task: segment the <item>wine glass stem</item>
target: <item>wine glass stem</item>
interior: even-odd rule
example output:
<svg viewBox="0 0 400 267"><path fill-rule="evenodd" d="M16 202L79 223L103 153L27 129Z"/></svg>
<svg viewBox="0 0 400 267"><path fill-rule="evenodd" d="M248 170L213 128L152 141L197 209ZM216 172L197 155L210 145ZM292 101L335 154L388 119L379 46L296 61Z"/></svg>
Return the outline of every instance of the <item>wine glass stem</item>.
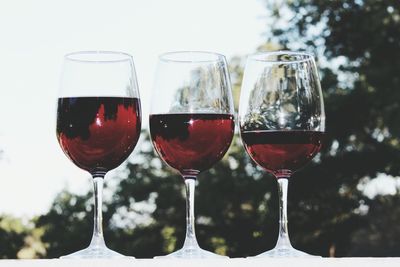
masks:
<svg viewBox="0 0 400 267"><path fill-rule="evenodd" d="M288 230L287 208L287 203L288 181L288 177L278 177L279 202L279 234L277 242L276 247L291 247Z"/></svg>
<svg viewBox="0 0 400 267"><path fill-rule="evenodd" d="M195 233L195 225L194 204L195 188L196 176L183 176L184 180L185 180L186 196L186 235L184 245L184 247L197 247L198 245Z"/></svg>
<svg viewBox="0 0 400 267"><path fill-rule="evenodd" d="M104 176L93 176L94 190L94 227L92 239L90 245L91 246L105 246L105 243L103 235L102 220L102 196L103 190Z"/></svg>

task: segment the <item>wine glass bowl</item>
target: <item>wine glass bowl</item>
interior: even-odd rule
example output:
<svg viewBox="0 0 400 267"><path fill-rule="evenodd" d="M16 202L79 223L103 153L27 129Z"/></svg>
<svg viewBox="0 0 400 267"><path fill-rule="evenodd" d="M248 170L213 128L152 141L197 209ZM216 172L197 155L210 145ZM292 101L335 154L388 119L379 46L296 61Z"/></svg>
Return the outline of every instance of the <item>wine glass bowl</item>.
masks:
<svg viewBox="0 0 400 267"><path fill-rule="evenodd" d="M230 146L234 132L234 113L230 82L225 57L216 53L189 51L165 53L159 57L154 88L150 118L150 132L153 144L158 154L164 162L181 174L185 181L186 195L186 237L182 249L165 256L169 258L221 258L222 256L201 249L197 242L194 227L194 196L195 182L199 173L211 167L222 158Z"/></svg>
<svg viewBox="0 0 400 267"><path fill-rule="evenodd" d="M138 98L112 97L78 97L76 98L60 98L58 101L57 136L61 146L70 159L79 167L91 173L102 172L106 172L119 166L130 154L134 148L140 134L140 104Z"/></svg>
<svg viewBox="0 0 400 267"><path fill-rule="evenodd" d="M132 57L128 54L118 52L102 51L86 51L67 54L65 57L58 96L57 117L57 138L62 149L69 159L78 167L89 172L93 176L95 201L94 210L94 229L92 239L88 248L79 251L61 258L119 258L124 256L107 248L103 237L102 220L102 197L103 181L107 172L117 167L131 154L140 136L141 124L141 113L139 96L133 61Z"/></svg>
<svg viewBox="0 0 400 267"><path fill-rule="evenodd" d="M150 115L151 136L157 151L161 154L164 161L171 167L177 170L182 174L197 174L211 167L223 157L230 145L232 138L234 124L233 119L233 115L229 114L197 113L193 114L187 113L174 113L170 114L162 114Z"/></svg>
<svg viewBox="0 0 400 267"><path fill-rule="evenodd" d="M245 149L254 162L277 178L279 191L280 203L279 237L275 248L259 255L259 257L299 257L312 256L292 248L289 238L287 226L286 201L288 181L291 175L311 161L321 148L325 130L325 118L323 98L314 57L310 54L301 52L279 51L256 54L249 57L246 64L242 86L239 111L239 119L241 136Z"/></svg>
<svg viewBox="0 0 400 267"><path fill-rule="evenodd" d="M288 174L296 171L307 164L321 149L324 132L312 131L289 130L279 131L258 131L243 131L241 135L246 150L250 156L255 162L266 170L270 172L278 178L281 174L285 178Z"/></svg>

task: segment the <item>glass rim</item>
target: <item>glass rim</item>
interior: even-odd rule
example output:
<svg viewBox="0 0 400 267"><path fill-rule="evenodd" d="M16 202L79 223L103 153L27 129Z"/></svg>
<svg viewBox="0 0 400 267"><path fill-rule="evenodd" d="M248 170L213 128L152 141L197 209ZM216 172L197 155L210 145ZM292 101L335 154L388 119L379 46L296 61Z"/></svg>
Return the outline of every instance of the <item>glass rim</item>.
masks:
<svg viewBox="0 0 400 267"><path fill-rule="evenodd" d="M252 54L248 56L248 60L251 60L261 62L276 64L284 64L299 63L314 60L315 57L313 53L300 51L282 50L278 50L280 51L273 51L259 52ZM275 56L273 55L277 56L281 55L298 56L299 57L292 60L288 59L289 60L283 60L268 58L270 56Z"/></svg>
<svg viewBox="0 0 400 267"><path fill-rule="evenodd" d="M77 51L68 53L64 55L64 59L70 61L85 63L115 63L129 61L133 61L133 57L129 54L124 52L115 51L97 50L88 50L86 51Z"/></svg>
<svg viewBox="0 0 400 267"><path fill-rule="evenodd" d="M186 63L209 63L216 62L225 61L226 59L224 55L219 53L206 51L194 51L186 50L184 51L174 51L163 53L158 56L159 61L165 62ZM185 55L186 54L193 56L202 56L206 59L190 59L190 57L187 59L179 59L179 56ZM178 56L175 59L174 56Z"/></svg>

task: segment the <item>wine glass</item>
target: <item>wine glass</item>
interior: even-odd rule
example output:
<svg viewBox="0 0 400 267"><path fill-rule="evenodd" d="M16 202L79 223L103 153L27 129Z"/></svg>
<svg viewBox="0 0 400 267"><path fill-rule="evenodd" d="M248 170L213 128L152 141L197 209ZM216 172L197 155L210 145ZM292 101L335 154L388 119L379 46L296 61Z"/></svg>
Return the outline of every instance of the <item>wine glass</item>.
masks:
<svg viewBox="0 0 400 267"><path fill-rule="evenodd" d="M131 154L139 138L141 127L141 113L139 95L133 60L130 55L118 52L99 51L72 52L65 56L58 96L57 119L57 139L63 151L76 166L91 173L94 184L94 231L89 247L61 258L118 258L124 256L107 248L103 237L102 220L102 197L103 181L107 172L117 167Z"/></svg>
<svg viewBox="0 0 400 267"><path fill-rule="evenodd" d="M161 55L158 62L150 116L150 131L153 144L156 150L165 163L180 173L184 179L186 190L186 235L183 247L179 250L166 256L170 258L218 258L225 257L207 251L200 248L196 239L195 230L194 203L194 193L197 176L203 171L208 169L222 158L230 146L234 131L234 112L230 81L225 57L216 53L187 51L185 52L172 52Z"/></svg>
<svg viewBox="0 0 400 267"><path fill-rule="evenodd" d="M274 175L278 182L279 196L279 236L275 248L256 257L302 257L313 256L292 248L289 238L287 224L287 193L288 181L293 173L308 163L320 150L325 129L325 117L323 99L316 65L313 56L307 53L284 51L260 53L249 56L246 64L242 86L239 111L239 118L241 137L247 152L253 160L264 169Z"/></svg>

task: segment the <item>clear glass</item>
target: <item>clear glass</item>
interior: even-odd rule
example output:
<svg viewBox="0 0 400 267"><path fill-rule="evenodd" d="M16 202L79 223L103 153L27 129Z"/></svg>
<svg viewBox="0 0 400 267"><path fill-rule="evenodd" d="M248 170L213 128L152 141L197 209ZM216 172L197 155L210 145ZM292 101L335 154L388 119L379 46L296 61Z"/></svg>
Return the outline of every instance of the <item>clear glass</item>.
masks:
<svg viewBox="0 0 400 267"><path fill-rule="evenodd" d="M129 155L135 147L140 133L141 121L140 101L133 60L129 54L106 51L84 51L67 54L64 59L58 95L57 120L57 137L61 147L69 159L79 167L91 173L94 185L94 225L92 239L88 247L84 249L62 257L64 259L95 258L121 258L125 256L107 248L103 235L102 220L102 195L104 178L107 172L121 164Z"/></svg>
<svg viewBox="0 0 400 267"><path fill-rule="evenodd" d="M277 243L274 249L263 253L255 257L313 257L292 247L288 234L287 205L287 198L288 182L292 174L310 161L320 149L325 127L325 117L323 100L317 68L313 56L307 53L284 51L273 52L260 53L249 56L245 68L240 98L239 117L240 129L242 140L247 152L254 161L277 178L279 193L279 234Z"/></svg>
<svg viewBox="0 0 400 267"><path fill-rule="evenodd" d="M162 257L171 258L227 258L199 248L195 234L194 197L196 179L200 172L209 168L222 158L231 143L234 131L234 113L230 81L225 57L216 53L189 51L185 52L173 52L164 54L159 57L152 100L150 119L150 130L153 144L160 157L171 167L180 172L184 180L186 189L186 237L182 248L177 251Z"/></svg>

